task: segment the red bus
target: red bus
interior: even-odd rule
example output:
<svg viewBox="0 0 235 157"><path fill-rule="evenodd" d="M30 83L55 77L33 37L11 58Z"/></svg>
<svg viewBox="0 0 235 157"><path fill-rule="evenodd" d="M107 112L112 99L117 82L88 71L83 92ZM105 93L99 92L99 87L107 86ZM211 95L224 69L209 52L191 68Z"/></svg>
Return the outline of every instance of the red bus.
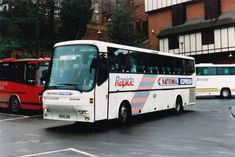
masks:
<svg viewBox="0 0 235 157"><path fill-rule="evenodd" d="M19 112L23 109L32 110L42 110L42 102L39 95L40 95L44 87L45 76L49 66L50 58L30 59L22 59L8 58L6 59L0 60L0 107L9 109L13 112Z"/></svg>

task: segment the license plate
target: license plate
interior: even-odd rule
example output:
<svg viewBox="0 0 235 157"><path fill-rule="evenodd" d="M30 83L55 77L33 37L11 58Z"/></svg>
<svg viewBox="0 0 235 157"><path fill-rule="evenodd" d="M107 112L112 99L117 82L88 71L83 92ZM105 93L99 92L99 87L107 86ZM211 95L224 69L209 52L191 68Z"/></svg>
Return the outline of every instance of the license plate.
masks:
<svg viewBox="0 0 235 157"><path fill-rule="evenodd" d="M70 115L59 115L59 118L64 119L70 119Z"/></svg>

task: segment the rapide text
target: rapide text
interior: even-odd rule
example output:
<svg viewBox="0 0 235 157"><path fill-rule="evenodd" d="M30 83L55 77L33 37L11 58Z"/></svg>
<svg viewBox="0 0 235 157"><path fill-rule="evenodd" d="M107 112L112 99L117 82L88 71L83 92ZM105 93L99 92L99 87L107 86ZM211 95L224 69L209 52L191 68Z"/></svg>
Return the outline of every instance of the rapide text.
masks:
<svg viewBox="0 0 235 157"><path fill-rule="evenodd" d="M122 87L123 88L127 86L134 86L134 78L130 77L124 77L116 76L115 86L118 87Z"/></svg>

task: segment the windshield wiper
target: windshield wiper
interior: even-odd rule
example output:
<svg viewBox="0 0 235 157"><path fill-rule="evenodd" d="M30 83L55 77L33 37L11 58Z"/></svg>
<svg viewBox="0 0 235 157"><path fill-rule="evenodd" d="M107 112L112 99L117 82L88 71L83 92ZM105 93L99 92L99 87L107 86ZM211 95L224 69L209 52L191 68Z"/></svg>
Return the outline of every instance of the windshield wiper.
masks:
<svg viewBox="0 0 235 157"><path fill-rule="evenodd" d="M74 84L65 83L61 84L56 84L55 88L56 87L60 87L67 86L72 86L73 87L81 93L82 93L81 89L79 89L77 84Z"/></svg>

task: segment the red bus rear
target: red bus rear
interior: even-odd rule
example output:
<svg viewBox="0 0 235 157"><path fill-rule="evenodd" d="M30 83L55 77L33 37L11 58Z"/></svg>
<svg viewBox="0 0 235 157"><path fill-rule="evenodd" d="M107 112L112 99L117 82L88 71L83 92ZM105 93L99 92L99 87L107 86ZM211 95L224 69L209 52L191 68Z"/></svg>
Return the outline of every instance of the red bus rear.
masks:
<svg viewBox="0 0 235 157"><path fill-rule="evenodd" d="M23 109L32 110L42 110L42 103L39 95L42 91L44 86L45 76L49 66L49 58L31 59L18 59L11 58L7 59L0 60L0 108L9 108L13 112L18 112Z"/></svg>

